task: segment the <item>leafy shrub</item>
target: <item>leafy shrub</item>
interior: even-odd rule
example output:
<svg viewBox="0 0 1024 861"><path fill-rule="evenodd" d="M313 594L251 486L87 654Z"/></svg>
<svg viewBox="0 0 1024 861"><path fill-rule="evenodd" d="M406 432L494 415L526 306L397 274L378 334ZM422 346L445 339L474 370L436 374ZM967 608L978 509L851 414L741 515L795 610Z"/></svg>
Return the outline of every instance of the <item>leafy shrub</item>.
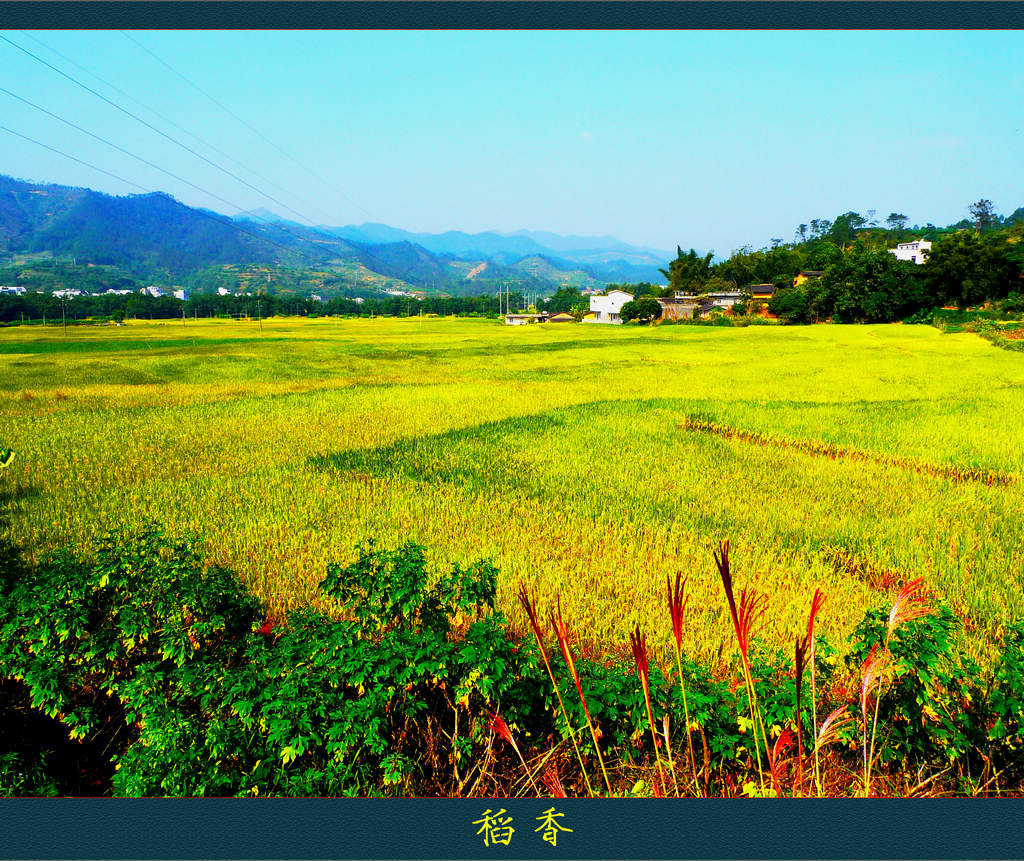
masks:
<svg viewBox="0 0 1024 861"><path fill-rule="evenodd" d="M934 309L926 308L918 311L905 318L902 322L907 325L927 324L931 324L935 313Z"/></svg>
<svg viewBox="0 0 1024 861"><path fill-rule="evenodd" d="M977 723L971 719L969 706L979 696L975 681L981 671L971 660L953 655L953 637L960 623L948 607L942 605L937 613L907 622L896 630L890 645L892 656L879 707L879 721L885 732L880 746L882 761L950 762L977 748L980 741ZM853 634L855 644L846 661L851 668L859 671L874 645L884 640L889 614L887 610L869 610Z"/></svg>
<svg viewBox="0 0 1024 861"><path fill-rule="evenodd" d="M0 749L0 795L113 794L127 796L324 796L390 794L461 794L486 765L491 712L499 712L527 750L544 754L569 735L535 644L509 636L506 619L494 610L497 570L487 562L430 575L422 548L412 543L389 551L368 543L349 566L328 565L321 587L336 613L304 609L273 620L228 570L204 563L194 540L173 540L152 526L129 536L107 536L92 561L58 552L33 567L22 562L11 545L0 541L0 718L7 727L37 709L91 752L109 750L106 770L68 752L67 740L40 733L33 744ZM958 620L943 606L937 613L906 621L893 633L881 696L879 747L883 761L945 765L956 760L971 774L1024 775L1024 622L1008 630L1001 661L987 686L973 662L952 654ZM686 728L678 673L649 667L652 706L658 718L667 714L677 763L692 740L699 770L707 762L725 787L753 766L747 687L682 658L691 724ZM631 665L577 659L582 690L605 754L613 749L621 765L650 763L654 757L641 682ZM791 656L766 650L754 640L749 663L759 710L771 738L794 726L796 684ZM887 630L887 611L872 610L857 628L848 664L857 671ZM837 664L832 647L820 637L815 648L818 691L831 687ZM812 742L810 689L804 685L802 716L805 752ZM555 657L552 670L563 691L575 686L563 659ZM571 727L586 725L581 701L565 698ZM827 693L818 700L819 721L830 698ZM847 727L842 739L859 740L860 732ZM591 740L580 737L581 748L593 753Z"/></svg>
<svg viewBox="0 0 1024 861"><path fill-rule="evenodd" d="M1012 775L1020 778L1024 773L1024 620L1009 628L1005 636L1002 656L994 675L987 711L987 739L990 745L990 754L995 766L1009 769Z"/></svg>
<svg viewBox="0 0 1024 861"><path fill-rule="evenodd" d="M8 576L4 601L0 672L27 685L33 706L60 720L77 739L105 735L116 752L113 792L120 795L335 795L384 793L415 776L424 787L438 786L424 749L443 743L438 723L448 713L454 726L446 753L433 755L437 770L456 773L483 736L480 714L519 683L516 648L505 635L503 618L488 612L493 606L497 572L487 564L452 570L427 589L423 550L411 544L390 553L367 547L350 567L331 566L323 585L333 597L349 597L354 618L338 621L311 610L296 611L277 623L266 618L265 608L224 569L202 564L193 541L171 541L157 527L123 538L107 537L92 565L64 553ZM459 735L457 711L465 716Z"/></svg>

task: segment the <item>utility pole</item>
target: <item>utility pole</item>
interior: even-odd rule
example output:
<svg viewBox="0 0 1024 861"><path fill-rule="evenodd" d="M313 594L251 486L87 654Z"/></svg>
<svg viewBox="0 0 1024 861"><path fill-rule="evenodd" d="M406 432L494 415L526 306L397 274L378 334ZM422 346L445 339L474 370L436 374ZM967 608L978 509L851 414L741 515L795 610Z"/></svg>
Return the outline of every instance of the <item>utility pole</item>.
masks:
<svg viewBox="0 0 1024 861"><path fill-rule="evenodd" d="M62 298L62 320L64 333L65 337L67 333L66 321L65 298Z"/></svg>
<svg viewBox="0 0 1024 861"><path fill-rule="evenodd" d="M187 326L186 325L186 316L184 302L182 305L182 313L183 327Z"/></svg>

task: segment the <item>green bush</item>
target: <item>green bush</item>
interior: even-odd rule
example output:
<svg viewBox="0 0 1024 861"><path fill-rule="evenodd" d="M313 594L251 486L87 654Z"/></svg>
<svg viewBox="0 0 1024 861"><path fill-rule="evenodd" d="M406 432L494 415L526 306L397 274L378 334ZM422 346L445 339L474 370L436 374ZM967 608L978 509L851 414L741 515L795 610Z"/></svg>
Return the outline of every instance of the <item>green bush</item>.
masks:
<svg viewBox="0 0 1024 861"><path fill-rule="evenodd" d="M569 735L535 644L510 636L506 619L494 610L498 571L487 562L430 574L422 548L412 543L389 551L368 543L350 565L328 565L321 586L329 612L306 608L275 620L229 571L203 562L196 541L171 539L155 526L128 536L107 536L91 561L60 552L33 566L24 563L9 543L0 542L0 721L12 726L34 710L50 732L18 747L0 747L0 795L94 794L100 790L123 796L226 796L459 795L488 760L490 712L500 712L524 751L543 755ZM883 762L945 766L956 761L966 774L1024 775L1024 622L1007 632L1002 658L990 680L982 680L977 666L952 652L958 620L945 608L897 627L890 644L892 657L880 698L878 747ZM745 685L682 659L698 769L706 756L718 778L727 782L751 769L752 750ZM641 683L632 664L577 658L577 667L591 717L600 729L602 754L622 768L654 761ZM795 724L796 684L791 655L766 651L754 640L751 667L759 708L771 738ZM650 686L656 720L668 714L672 747L679 762L688 746L678 674L650 666ZM818 720L835 706L857 701L833 685L837 665L831 645L817 639ZM887 610L870 610L856 631L848 665L856 676L873 645L884 640ZM550 658L573 728L586 725L566 663L553 651ZM811 690L805 676L802 715L804 751L812 749ZM50 720L88 751L68 769L68 739L53 739ZM106 750L106 764L89 763L89 755ZM592 740L576 735L584 752L592 752ZM843 739L859 741L859 729L848 729ZM499 759L509 751L496 741Z"/></svg>
<svg viewBox="0 0 1024 861"><path fill-rule="evenodd" d="M969 705L980 697L976 681L980 674L979 668L967 658L954 655L952 646L959 622L948 607L942 605L937 613L913 620L897 628L890 645L892 659L880 694L879 719L882 735L878 747L883 762L901 761L946 763L962 758L971 750L983 749L978 725ZM856 673L863 664L874 645L884 641L889 614L887 609L870 610L854 632L855 647L847 657L848 664Z"/></svg>
<svg viewBox="0 0 1024 861"><path fill-rule="evenodd" d="M157 528L123 538L108 537L92 565L62 553L33 569L20 569L6 578L0 662L2 674L27 686L34 707L62 722L74 738L90 739L101 733L116 741L113 792L119 795L335 795L380 793L413 779L429 788L442 778L428 771L423 745L441 744L444 736L430 720L462 711L464 732L453 736L443 763L445 773L473 759L472 750L486 735L481 715L517 684L516 652L501 617L491 613L497 574L488 564L453 570L427 589L422 549L410 544L391 553L366 547L351 567L331 566L323 585L333 597L354 597L355 619L335 620L312 610L297 611L275 623L227 570L202 564L193 541L171 541Z"/></svg>
<svg viewBox="0 0 1024 861"><path fill-rule="evenodd" d="M987 739L990 745L990 758L995 768L1004 768L1009 772L1008 777L1024 778L1024 620L1013 626L1006 632L1002 656L994 676L983 717L986 723Z"/></svg>

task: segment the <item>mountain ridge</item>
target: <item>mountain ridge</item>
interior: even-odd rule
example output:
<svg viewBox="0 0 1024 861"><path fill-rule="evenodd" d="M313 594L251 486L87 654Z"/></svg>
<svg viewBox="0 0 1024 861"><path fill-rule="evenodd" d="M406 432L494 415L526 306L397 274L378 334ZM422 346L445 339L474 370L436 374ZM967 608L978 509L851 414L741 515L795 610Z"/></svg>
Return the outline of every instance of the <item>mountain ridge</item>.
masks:
<svg viewBox="0 0 1024 861"><path fill-rule="evenodd" d="M49 253L97 265L115 266L144 280L162 283L209 283L201 274L211 268L255 265L329 271L322 284L369 291L383 289L389 278L410 288L468 295L512 287L531 292L550 293L562 286L598 287L613 281L656 280L663 261L636 249L642 264L625 259L626 252L611 248L568 255L543 246L528 237L503 237L496 233L473 235L455 231L422 237L385 225L370 225L368 230L343 230L299 225L262 208L231 217L210 210L190 207L164 192L114 196L85 188L29 182L0 175L0 255ZM579 245L579 238L565 241Z"/></svg>

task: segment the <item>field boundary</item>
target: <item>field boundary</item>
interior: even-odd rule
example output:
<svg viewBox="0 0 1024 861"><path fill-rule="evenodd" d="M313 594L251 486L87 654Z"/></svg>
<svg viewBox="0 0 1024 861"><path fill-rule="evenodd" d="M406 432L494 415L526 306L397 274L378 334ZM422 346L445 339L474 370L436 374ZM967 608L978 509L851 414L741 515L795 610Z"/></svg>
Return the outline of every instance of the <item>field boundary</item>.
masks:
<svg viewBox="0 0 1024 861"><path fill-rule="evenodd" d="M814 439L789 439L717 423L695 416L687 416L676 427L681 430L718 436L727 439L735 439L757 445L797 451L813 456L868 462L934 477L945 478L958 483L969 482L981 483L990 486L1008 486L1017 482L1014 475L994 470L988 470L978 467L963 467L930 463L906 457L894 457L874 452L864 451Z"/></svg>

